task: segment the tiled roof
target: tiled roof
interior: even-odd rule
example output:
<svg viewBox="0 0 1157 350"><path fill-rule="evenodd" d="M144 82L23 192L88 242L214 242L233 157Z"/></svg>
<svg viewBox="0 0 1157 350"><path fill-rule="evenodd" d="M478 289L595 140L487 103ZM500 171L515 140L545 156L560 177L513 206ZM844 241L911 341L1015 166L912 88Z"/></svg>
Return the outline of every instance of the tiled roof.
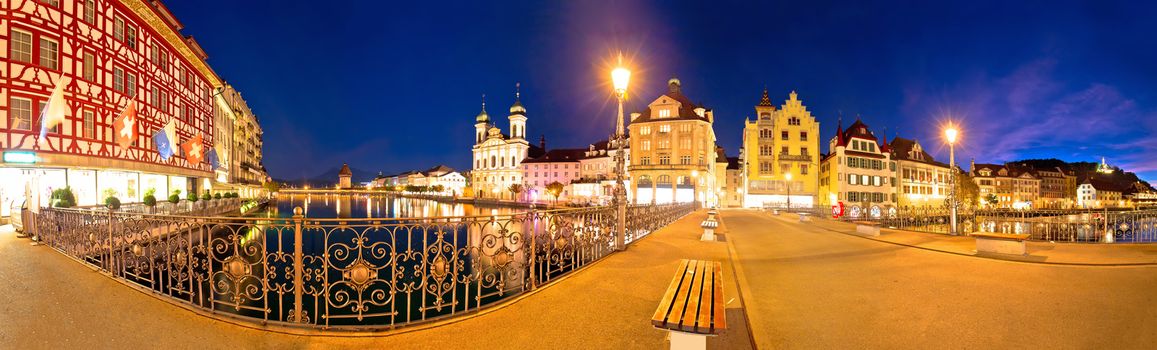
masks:
<svg viewBox="0 0 1157 350"><path fill-rule="evenodd" d="M904 160L924 163L947 168L950 165L935 161L935 159L921 148L919 152L919 157L913 157L914 153L912 152L917 143L916 141L899 137L895 137L891 142L889 147L892 155L892 159L897 160Z"/></svg>
<svg viewBox="0 0 1157 350"><path fill-rule="evenodd" d="M522 164L533 163L569 162L578 162L584 155L587 150L585 149L556 149L548 151L540 157L525 159Z"/></svg>
<svg viewBox="0 0 1157 350"><path fill-rule="evenodd" d="M339 172L339 176L352 176L352 172L348 165L349 164L344 164Z"/></svg>
<svg viewBox="0 0 1157 350"><path fill-rule="evenodd" d="M677 101L680 105L677 115L665 118L656 118L652 119L650 108L645 108L639 112L641 115L630 123L642 123L656 121L691 120L696 120L709 121L706 116L699 116L694 110L701 107L705 109L707 108L694 103L687 97L681 93L681 85L674 79L669 84L668 92L662 95Z"/></svg>

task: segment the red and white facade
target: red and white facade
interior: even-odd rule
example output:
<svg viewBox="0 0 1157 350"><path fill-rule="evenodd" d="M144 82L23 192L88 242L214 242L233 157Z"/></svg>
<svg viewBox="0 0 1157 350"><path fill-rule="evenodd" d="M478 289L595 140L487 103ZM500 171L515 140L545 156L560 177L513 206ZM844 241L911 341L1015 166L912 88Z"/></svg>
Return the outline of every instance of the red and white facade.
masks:
<svg viewBox="0 0 1157 350"><path fill-rule="evenodd" d="M214 147L214 91L223 84L205 62L206 56L193 39L180 34L181 25L159 1L139 0L0 0L0 109L0 148L5 154L5 162L0 164L0 195L5 216L12 202L26 198L44 206L52 189L71 186L80 205L90 205L102 200L104 191L113 190L122 201L135 202L150 188L162 199L173 190L198 191L209 187L214 174L206 160L192 165L177 151L169 160L162 160L154 146L152 134L170 121L175 121L178 145L199 134L207 147ZM40 139L40 110L63 75L68 80L64 95L68 105L65 122ZM114 145L113 120L131 100L138 104L137 139L127 150Z"/></svg>

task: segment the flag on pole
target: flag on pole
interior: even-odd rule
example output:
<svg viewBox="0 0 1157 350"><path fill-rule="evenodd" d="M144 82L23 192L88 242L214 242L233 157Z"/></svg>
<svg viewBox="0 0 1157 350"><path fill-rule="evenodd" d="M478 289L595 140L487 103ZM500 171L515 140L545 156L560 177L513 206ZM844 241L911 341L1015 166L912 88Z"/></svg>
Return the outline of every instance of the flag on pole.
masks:
<svg viewBox="0 0 1157 350"><path fill-rule="evenodd" d="M65 116L68 110L67 103L64 98L65 88L70 82L70 79L61 75L58 78L58 83L54 88L45 106L40 115L41 125L40 138L44 139L48 129L52 128L65 121Z"/></svg>
<svg viewBox="0 0 1157 350"><path fill-rule="evenodd" d="M138 116L136 102L130 101L114 121L114 135L115 143L121 148L128 149L139 136L138 127Z"/></svg>
<svg viewBox="0 0 1157 350"><path fill-rule="evenodd" d="M156 130L153 135L153 141L158 153L162 160L167 160L172 157L176 149L175 124L171 120L167 125Z"/></svg>
<svg viewBox="0 0 1157 350"><path fill-rule="evenodd" d="M215 170L220 167L217 152L215 148L210 148L206 156L208 161L211 166L211 170Z"/></svg>
<svg viewBox="0 0 1157 350"><path fill-rule="evenodd" d="M186 142L181 146L187 161L191 164L198 164L204 161L204 147L201 134L198 134Z"/></svg>

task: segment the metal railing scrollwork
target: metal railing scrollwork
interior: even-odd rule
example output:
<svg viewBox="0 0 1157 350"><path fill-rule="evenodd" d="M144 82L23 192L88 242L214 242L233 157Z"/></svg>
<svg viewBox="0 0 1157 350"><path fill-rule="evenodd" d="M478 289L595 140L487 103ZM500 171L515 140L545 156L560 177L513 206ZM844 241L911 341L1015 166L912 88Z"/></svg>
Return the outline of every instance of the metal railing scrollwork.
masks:
<svg viewBox="0 0 1157 350"><path fill-rule="evenodd" d="M70 209L43 209L36 220L43 243L132 285L166 296L168 300L203 310L233 315L255 322L285 326L347 330L386 329L450 317L483 308L536 288L584 267L615 251L616 219L614 206L524 212L510 215L400 219L315 219L297 215L280 218L180 216ZM627 207L626 242L633 242L691 212L695 208L689 204Z"/></svg>

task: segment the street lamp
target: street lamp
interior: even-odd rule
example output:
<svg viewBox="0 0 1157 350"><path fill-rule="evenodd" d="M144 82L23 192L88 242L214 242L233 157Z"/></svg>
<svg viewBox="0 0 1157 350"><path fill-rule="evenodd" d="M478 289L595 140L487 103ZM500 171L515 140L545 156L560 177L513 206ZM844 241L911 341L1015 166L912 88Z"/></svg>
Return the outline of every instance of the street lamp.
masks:
<svg viewBox="0 0 1157 350"><path fill-rule="evenodd" d="M791 192L791 187L792 175L789 171L785 176L787 184L787 210L791 211L790 210L791 204L790 200Z"/></svg>
<svg viewBox="0 0 1157 350"><path fill-rule="evenodd" d="M616 148L615 163L615 182L616 186L613 199L617 209L616 245L619 251L625 249L626 190L624 185L625 167L625 159L624 148L626 140L624 129L624 121L623 104L629 83L631 72L622 65L622 58L621 53L618 60L618 66L611 71L611 77L614 91L617 101L617 122L615 134L612 141Z"/></svg>
<svg viewBox="0 0 1157 350"><path fill-rule="evenodd" d="M950 169L951 175L949 196L950 218L950 224L949 235L958 235L957 218L957 212L958 202L956 197L957 177L957 172L955 168L954 155L954 146L959 132L954 126L950 125L944 132L950 149Z"/></svg>

